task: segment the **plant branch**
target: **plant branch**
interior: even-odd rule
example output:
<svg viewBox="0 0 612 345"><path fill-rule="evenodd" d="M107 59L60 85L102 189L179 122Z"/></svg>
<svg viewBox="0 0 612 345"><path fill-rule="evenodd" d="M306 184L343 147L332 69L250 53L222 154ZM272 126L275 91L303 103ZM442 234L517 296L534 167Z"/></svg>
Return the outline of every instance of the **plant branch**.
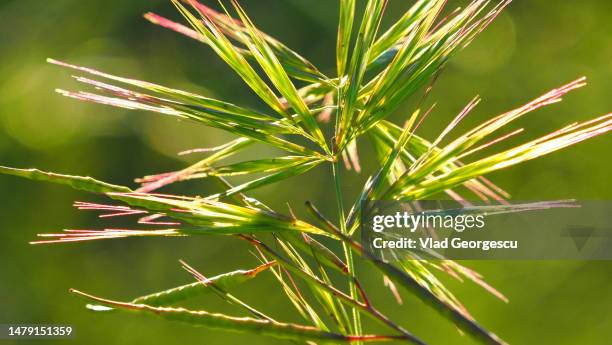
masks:
<svg viewBox="0 0 612 345"><path fill-rule="evenodd" d="M425 344L425 342L400 326L396 324L378 310L372 306L354 299L350 296L315 276L307 273L294 265L294 264L261 241L251 236L245 235L237 235L248 241L274 258L277 262L288 270L294 273L307 281L314 283L326 290L336 297L345 304L362 312L383 324L399 332L405 336L405 339L415 344Z"/></svg>
<svg viewBox="0 0 612 345"><path fill-rule="evenodd" d="M503 340L477 323L474 319L441 300L428 289L421 285L412 277L404 271L380 259L366 249L360 244L349 237L333 226L328 226L327 229L339 238L361 257L365 258L396 283L402 286L416 295L446 318L452 321L461 329L480 341L487 344L506 344ZM312 203L306 202L307 207L320 219L326 219L316 208ZM327 219L324 224L331 224Z"/></svg>
<svg viewBox="0 0 612 345"><path fill-rule="evenodd" d="M341 187L340 165L338 158L332 165L332 171L334 182L339 222L341 231L346 234L346 222ZM349 276L354 275L355 268L354 265L352 252L346 243L343 242L342 245ZM360 316L357 310L353 307L352 311L353 323L353 331L357 334L362 334L362 329ZM349 280L349 290L351 298L357 300L358 296L357 286L353 280Z"/></svg>

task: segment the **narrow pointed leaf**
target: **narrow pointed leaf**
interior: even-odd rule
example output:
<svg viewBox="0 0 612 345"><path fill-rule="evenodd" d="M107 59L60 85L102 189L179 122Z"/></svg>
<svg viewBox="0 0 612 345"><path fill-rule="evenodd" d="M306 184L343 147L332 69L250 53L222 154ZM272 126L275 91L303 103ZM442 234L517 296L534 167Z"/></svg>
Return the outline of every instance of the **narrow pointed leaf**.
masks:
<svg viewBox="0 0 612 345"><path fill-rule="evenodd" d="M444 0L438 0L434 1L430 0L419 0L408 9L401 18L396 22L384 33L378 38L372 47L368 58L372 61L378 58L382 54L396 45L400 45L400 40L408 36L409 32L414 29L415 25L420 18L420 14L427 12L433 12L440 2L444 2Z"/></svg>
<svg viewBox="0 0 612 345"><path fill-rule="evenodd" d="M181 197L141 193L107 193L113 199L122 201L132 206L163 213L172 218L180 220L194 227L179 230L187 234L234 234L260 232L289 231L300 231L318 234L327 234L327 233L308 223L275 213L221 202L208 199Z"/></svg>
<svg viewBox="0 0 612 345"><path fill-rule="evenodd" d="M337 74L340 79L344 75L348 59L348 55L355 12L355 0L340 0L339 20L336 53Z"/></svg>
<svg viewBox="0 0 612 345"><path fill-rule="evenodd" d="M245 82L252 90L274 110L285 117L291 119L284 109L279 99L265 82L261 78L251 66L242 54L219 29L216 25L208 16L204 15L199 19L189 10L177 0L172 0L174 5L194 28L197 31L205 37L213 49Z"/></svg>
<svg viewBox="0 0 612 345"><path fill-rule="evenodd" d="M290 169L312 160L312 157L296 156L285 156L274 158L246 161L223 166L209 167L202 168L195 171L184 179L202 178L209 176L234 176L257 173L271 173Z"/></svg>
<svg viewBox="0 0 612 345"><path fill-rule="evenodd" d="M313 327L294 324L282 323L244 317L235 317L217 313L212 313L205 311L195 311L182 308L160 307L109 300L97 297L72 289L70 291L86 299L100 304L104 306L135 313L154 315L166 320L177 321L209 328L234 332L259 334L276 338L300 341L312 341L324 343L331 343L357 341L387 341L400 338L402 337L369 335L361 336L349 336L323 331Z"/></svg>
<svg viewBox="0 0 612 345"><path fill-rule="evenodd" d="M340 150L348 143L345 137L348 133L352 124L356 109L357 100L366 69L370 48L373 42L382 18L383 11L386 4L386 0L370 0L367 4L358 34L347 77L346 84L341 87L340 107L339 120L339 124L336 135L336 145Z"/></svg>
<svg viewBox="0 0 612 345"><path fill-rule="evenodd" d="M312 113L301 97L272 49L237 2L232 0L232 2L246 29L251 39L248 43L248 47L268 77L277 89L301 118L302 123L308 132L314 136L322 147L326 147L325 140L321 131Z"/></svg>
<svg viewBox="0 0 612 345"><path fill-rule="evenodd" d="M29 179L67 185L74 189L97 193L118 192L129 192L132 190L127 187L108 183L97 180L91 177L68 175L42 171L37 169L22 169L0 166L0 173L10 175L17 176Z"/></svg>
<svg viewBox="0 0 612 345"><path fill-rule="evenodd" d="M265 40L275 52L287 73L294 78L315 83L316 82L322 82L329 84L330 82L326 76L322 73L309 61L273 37L261 31L257 31ZM246 30L244 23L239 20L233 18L226 14L220 13L209 7L197 1L190 1L190 3L201 15L210 18L224 34L241 43L248 46L249 34L245 35ZM254 58L250 51L245 50L245 54L251 58Z"/></svg>
<svg viewBox="0 0 612 345"><path fill-rule="evenodd" d="M350 245L351 249L366 259L380 270L384 274L395 283L403 287L412 293L435 310L441 315L450 320L461 329L479 341L486 344L506 344L503 340L493 333L487 330L462 310L457 309L454 305L450 304L446 301L441 299L427 287L422 285L413 277L404 270L382 260L364 248L358 243L336 229L331 229L333 233L344 242Z"/></svg>
<svg viewBox="0 0 612 345"><path fill-rule="evenodd" d="M229 189L221 193L215 194L206 198L213 200L243 192L257 188L295 176L305 173L323 162L323 160L318 158L311 159L294 164L271 174L239 185Z"/></svg>
<svg viewBox="0 0 612 345"><path fill-rule="evenodd" d="M146 304L152 306L163 306L172 305L178 302L212 292L210 286L201 282L196 282L183 285L177 287L154 293L135 298L129 303L138 304ZM238 270L222 274L209 278L209 284L214 284L224 289L231 289L244 283L256 277L257 275L273 265L274 261L261 265L253 269L247 270Z"/></svg>
<svg viewBox="0 0 612 345"><path fill-rule="evenodd" d="M161 177L157 176L148 176L136 181L139 182L142 180L143 186L137 190L140 192L151 192L164 186L170 184L187 179L197 171L213 164L221 160L232 156L239 152L246 147L254 143L254 140L246 138L239 138L225 144L221 149L211 155L188 167L176 172L165 174Z"/></svg>

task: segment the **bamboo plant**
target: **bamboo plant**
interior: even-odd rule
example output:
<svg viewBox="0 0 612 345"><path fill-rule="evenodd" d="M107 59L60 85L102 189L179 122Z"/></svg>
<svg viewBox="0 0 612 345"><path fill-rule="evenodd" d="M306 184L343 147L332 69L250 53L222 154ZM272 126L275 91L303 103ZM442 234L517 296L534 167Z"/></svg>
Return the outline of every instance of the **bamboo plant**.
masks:
<svg viewBox="0 0 612 345"><path fill-rule="evenodd" d="M431 141L417 134L419 126L431 111L417 106L399 125L388 120L408 98L426 95L449 59L473 40L508 5L509 1L474 0L452 11L445 7L446 0L419 0L386 30L380 27L387 0L368 0L363 11L356 11L355 0L340 0L335 76L327 76L306 59L270 35L261 32L236 0L221 1L220 12L193 0L171 0L186 22L182 24L153 13L144 14L148 21L187 36L210 47L269 108L261 112L240 105L144 81L121 77L51 59L50 63L72 70L76 80L94 91L69 91L58 89L57 93L71 98L118 107L149 111L228 131L235 139L204 151L207 157L180 170L136 178L136 187L121 186L86 177L57 174L34 169L0 168L1 173L68 185L73 188L107 196L108 204L76 202L77 209L101 211L101 217L139 215L139 225L149 229L66 230L57 234L40 234L41 239L32 243L60 243L142 236L190 236L209 235L230 236L253 245L260 262L257 266L207 278L184 262L182 266L194 276L193 283L118 302L75 290L71 291L89 301L88 307L94 311L121 310L232 332L254 333L301 343L332 343L394 341L424 344L423 340L374 306L360 282L360 272L355 271L357 261L372 263L397 299L403 290L420 299L457 326L460 331L483 343L500 344L504 341L476 321L456 297L438 279L437 274L449 274L459 279L468 278L504 301L506 297L485 283L477 273L450 260L405 260L391 263L379 259L355 240L360 224L360 205L366 200L414 201L443 194L464 205L474 198L507 208L510 195L483 176L487 174L555 151L612 129L611 114L580 123L575 123L509 149L493 151L493 144L520 133L523 129L510 129L511 122L539 108L558 102L565 94L586 84L583 77L546 93L528 103L498 115L460 135L450 134L481 100L476 97ZM335 187L337 211L319 210L309 201L305 205L315 222L300 221L293 212L285 214L248 195L251 190L317 169L327 169ZM300 325L277 320L230 293L259 274L273 274L279 288L304 321ZM244 315L232 316L181 307L181 301L207 292L244 309ZM223 189L205 196L185 196L158 193L169 184L208 178L220 182ZM360 170L360 163L378 167L366 181L357 200L347 200L342 193L342 174L347 170ZM269 145L285 153L276 157L224 163L226 159L253 145ZM357 146L368 143L374 147L378 161L359 162ZM366 329L370 322L378 322L389 331L384 334L370 334ZM237 176L261 176L236 185L227 180ZM338 254L322 243L337 240L344 250ZM344 278L339 282L330 278L331 274ZM474 152L487 153L474 159Z"/></svg>

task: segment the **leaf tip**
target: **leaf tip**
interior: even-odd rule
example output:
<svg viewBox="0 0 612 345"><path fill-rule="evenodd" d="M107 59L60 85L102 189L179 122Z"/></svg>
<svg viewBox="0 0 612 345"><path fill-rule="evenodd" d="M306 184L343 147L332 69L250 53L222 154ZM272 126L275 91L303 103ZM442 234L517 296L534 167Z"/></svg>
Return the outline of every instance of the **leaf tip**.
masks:
<svg viewBox="0 0 612 345"><path fill-rule="evenodd" d="M152 12L147 12L143 14L143 18L154 24L159 24L159 16L156 14Z"/></svg>

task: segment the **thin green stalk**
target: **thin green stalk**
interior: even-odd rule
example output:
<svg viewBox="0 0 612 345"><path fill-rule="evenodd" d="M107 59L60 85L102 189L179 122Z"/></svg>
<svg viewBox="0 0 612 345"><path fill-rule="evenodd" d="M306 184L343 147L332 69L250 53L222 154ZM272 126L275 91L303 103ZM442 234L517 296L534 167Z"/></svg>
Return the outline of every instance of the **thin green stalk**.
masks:
<svg viewBox="0 0 612 345"><path fill-rule="evenodd" d="M334 182L339 219L340 229L343 234L347 234L343 201L341 190L341 179L339 171L339 160L337 159L332 165L332 171ZM355 271L352 251L347 243L343 242L342 244L349 276L354 275L354 271ZM357 309L353 307L352 309L353 325L353 331L357 336L362 334L361 320L360 315ZM357 300L358 292L354 281L349 278L349 287L350 297Z"/></svg>

